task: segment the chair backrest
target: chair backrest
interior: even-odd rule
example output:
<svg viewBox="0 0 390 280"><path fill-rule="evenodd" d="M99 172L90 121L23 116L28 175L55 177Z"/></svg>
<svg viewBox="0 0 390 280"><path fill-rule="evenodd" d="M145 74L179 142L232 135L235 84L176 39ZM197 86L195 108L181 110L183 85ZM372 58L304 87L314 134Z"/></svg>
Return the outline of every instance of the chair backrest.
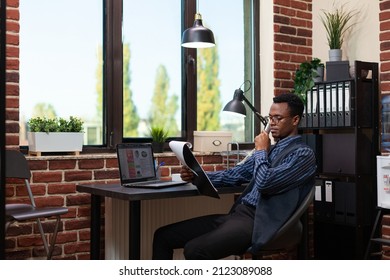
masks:
<svg viewBox="0 0 390 280"><path fill-rule="evenodd" d="M6 174L6 178L17 178L30 180L31 174L28 164L28 163L25 157L20 151L14 150L6 150L6 156L5 154L6 162L6 166L5 170Z"/></svg>
<svg viewBox="0 0 390 280"><path fill-rule="evenodd" d="M296 245L300 242L302 235L303 227L301 222L301 218L308 208L312 202L314 197L315 188L313 186L300 205L293 214L286 222L277 232L273 238L266 244L260 249L265 251L270 250L279 250L288 248L292 247Z"/></svg>
<svg viewBox="0 0 390 280"><path fill-rule="evenodd" d="M36 206L32 192L29 182L31 175L30 169L27 161L25 157L20 151L16 150L6 150L5 159L5 168L6 178L13 178L24 179L24 181L32 206L36 208Z"/></svg>

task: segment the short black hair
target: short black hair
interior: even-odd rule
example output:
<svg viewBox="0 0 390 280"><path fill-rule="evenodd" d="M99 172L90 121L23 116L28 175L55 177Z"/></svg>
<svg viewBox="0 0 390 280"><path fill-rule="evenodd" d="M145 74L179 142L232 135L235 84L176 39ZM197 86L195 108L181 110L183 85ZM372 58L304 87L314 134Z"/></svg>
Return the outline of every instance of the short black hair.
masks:
<svg viewBox="0 0 390 280"><path fill-rule="evenodd" d="M304 105L302 99L297 95L293 93L283 93L274 97L273 100L274 103L287 103L290 111L290 116L292 117L298 115L301 119L304 109Z"/></svg>

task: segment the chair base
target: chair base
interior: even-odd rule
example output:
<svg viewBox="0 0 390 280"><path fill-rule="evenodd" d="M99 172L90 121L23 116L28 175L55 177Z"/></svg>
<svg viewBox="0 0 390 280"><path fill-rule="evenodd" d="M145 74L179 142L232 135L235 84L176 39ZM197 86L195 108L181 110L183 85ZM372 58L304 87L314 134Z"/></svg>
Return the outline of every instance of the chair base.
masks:
<svg viewBox="0 0 390 280"><path fill-rule="evenodd" d="M53 232L50 241L50 245L48 242L45 235L42 224L40 219L38 217L36 220L41 237L43 242L44 250L46 254L47 258L47 260L51 260L55 247L58 231L61 219L60 216L56 216L56 220ZM6 233L8 229L11 224L18 221L18 220L14 219L10 216L7 216L6 219L5 231Z"/></svg>

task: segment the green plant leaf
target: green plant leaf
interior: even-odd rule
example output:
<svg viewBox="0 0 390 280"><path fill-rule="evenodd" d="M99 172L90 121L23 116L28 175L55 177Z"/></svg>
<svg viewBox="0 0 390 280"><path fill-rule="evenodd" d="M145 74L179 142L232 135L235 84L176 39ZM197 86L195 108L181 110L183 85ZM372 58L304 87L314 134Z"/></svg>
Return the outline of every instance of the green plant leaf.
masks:
<svg viewBox="0 0 390 280"><path fill-rule="evenodd" d="M76 117L70 116L69 120L62 118L50 118L40 117L32 118L28 121L28 125L29 131L34 132L82 132L84 123L81 119Z"/></svg>
<svg viewBox="0 0 390 280"><path fill-rule="evenodd" d="M153 142L157 142L161 143L165 142L168 137L168 131L163 128L159 127L151 127L150 129L150 133Z"/></svg>
<svg viewBox="0 0 390 280"><path fill-rule="evenodd" d="M330 49L341 49L343 43L345 32L351 28L355 24L351 24L351 19L358 14L357 10L346 11L344 8L345 4L340 7L335 7L333 11L322 10L323 15L319 17L326 31L328 44Z"/></svg>
<svg viewBox="0 0 390 280"><path fill-rule="evenodd" d="M315 70L319 67L324 67L324 65L319 58L314 58L310 61L306 61L301 63L298 69L296 70L294 80L294 86L293 93L297 94L301 98L304 103L305 105L306 103L306 94L315 84L313 78L317 77L318 75L317 71Z"/></svg>

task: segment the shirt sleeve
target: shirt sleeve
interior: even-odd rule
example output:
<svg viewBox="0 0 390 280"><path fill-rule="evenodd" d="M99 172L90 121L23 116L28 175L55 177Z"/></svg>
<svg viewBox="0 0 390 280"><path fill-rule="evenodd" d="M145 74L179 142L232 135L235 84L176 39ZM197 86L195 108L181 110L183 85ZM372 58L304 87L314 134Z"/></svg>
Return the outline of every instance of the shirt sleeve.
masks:
<svg viewBox="0 0 390 280"><path fill-rule="evenodd" d="M232 168L223 171L209 172L207 173L214 186L218 187L231 186L236 186L245 183L249 182L253 177L253 173L256 161L257 160L267 162L267 154L265 150L257 151L242 164L237 165ZM254 155L256 152L256 158Z"/></svg>

